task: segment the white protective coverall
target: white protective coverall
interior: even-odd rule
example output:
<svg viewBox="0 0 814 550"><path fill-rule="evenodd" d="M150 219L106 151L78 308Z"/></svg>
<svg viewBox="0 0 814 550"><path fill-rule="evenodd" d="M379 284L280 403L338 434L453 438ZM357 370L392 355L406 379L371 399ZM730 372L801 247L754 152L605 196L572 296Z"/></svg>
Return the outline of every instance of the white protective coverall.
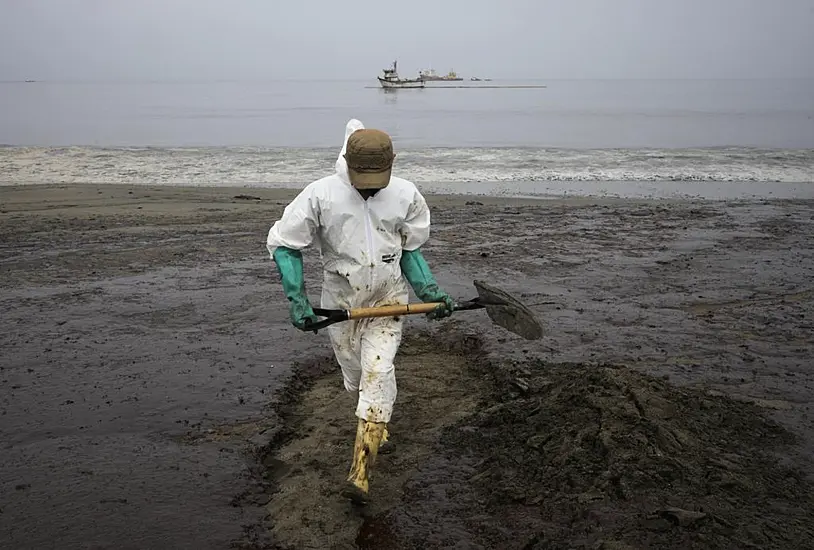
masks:
<svg viewBox="0 0 814 550"><path fill-rule="evenodd" d="M349 135L365 126L358 120L352 118L346 125L344 142L335 166L335 173L311 183L287 206L280 220L268 232L267 247L271 255L279 245L299 251L314 244L320 249L323 275L320 307L328 309L348 309L409 303L409 288L400 268L402 250L414 250L421 247L429 238L430 212L424 198L412 182L392 176L388 185L366 201L351 184L344 155ZM351 320L327 327L334 352L343 372L345 390L360 392L355 416L370 422L389 423L397 393L394 360L401 341L403 319L393 317Z"/></svg>

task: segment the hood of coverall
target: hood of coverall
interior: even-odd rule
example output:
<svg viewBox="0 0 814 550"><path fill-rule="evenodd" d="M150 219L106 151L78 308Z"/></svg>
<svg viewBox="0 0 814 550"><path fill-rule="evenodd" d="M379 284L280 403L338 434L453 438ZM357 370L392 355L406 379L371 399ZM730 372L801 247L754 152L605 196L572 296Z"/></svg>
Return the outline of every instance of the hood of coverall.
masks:
<svg viewBox="0 0 814 550"><path fill-rule="evenodd" d="M348 169L348 165L344 156L347 150L347 145L349 137L357 130L365 128L362 122L356 119L350 119L346 125L345 134L342 147L335 165L336 173L342 181L349 185L351 185Z"/></svg>

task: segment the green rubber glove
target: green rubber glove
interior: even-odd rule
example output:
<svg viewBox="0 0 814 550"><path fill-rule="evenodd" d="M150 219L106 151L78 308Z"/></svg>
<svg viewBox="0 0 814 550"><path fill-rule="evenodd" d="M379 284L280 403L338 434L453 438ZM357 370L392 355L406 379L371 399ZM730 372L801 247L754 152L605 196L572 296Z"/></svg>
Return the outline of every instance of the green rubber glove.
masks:
<svg viewBox="0 0 814 550"><path fill-rule="evenodd" d="M436 319L451 316L454 306L454 300L438 286L425 259L419 249L409 251L403 250L400 264L402 272L418 297L424 302L443 302L445 306L440 306L426 316L432 319Z"/></svg>
<svg viewBox="0 0 814 550"><path fill-rule="evenodd" d="M285 295L289 302L290 317L294 326L302 330L306 330L306 321L317 322L317 318L313 311L306 293L304 278L302 252L284 247L277 247L273 254L273 258L280 272Z"/></svg>

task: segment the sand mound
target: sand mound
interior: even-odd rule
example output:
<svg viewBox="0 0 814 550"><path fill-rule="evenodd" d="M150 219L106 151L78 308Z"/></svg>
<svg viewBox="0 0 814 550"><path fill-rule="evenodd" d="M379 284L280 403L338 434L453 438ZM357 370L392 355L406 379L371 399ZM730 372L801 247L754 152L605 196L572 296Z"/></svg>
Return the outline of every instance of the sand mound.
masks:
<svg viewBox="0 0 814 550"><path fill-rule="evenodd" d="M485 359L472 339L453 350L423 336L406 340L399 362L401 391L394 431L398 446L394 455L382 455L372 486L379 497L367 510L357 510L339 497L338 488L347 470L353 435L352 401L337 397L341 385L338 372L323 373L307 384L296 382L302 391L287 413L287 436L266 451L275 488L269 506L273 548L519 548L814 548L814 498L802 475L780 464L775 455L792 442L791 436L752 405L673 386L622 367L548 364L500 365Z"/></svg>
<svg viewBox="0 0 814 550"><path fill-rule="evenodd" d="M733 548L798 548L814 546L814 499L801 474L781 466L770 452L791 443L791 436L748 404L673 387L662 381L622 368L537 363L520 367L522 378L513 382L518 391L447 431L445 441L446 457L451 461L456 454L475 471L454 489L479 507L461 522L476 544L509 548ZM420 547L421 537L439 537L437 530L420 528L424 521L404 511L420 503L407 501L401 510L393 510L367 523L362 530L362 547L395 548ZM365 536L380 539L385 530L393 545L365 545ZM506 372L495 371L494 382L508 388L514 379ZM413 477L431 479L432 473L421 471Z"/></svg>

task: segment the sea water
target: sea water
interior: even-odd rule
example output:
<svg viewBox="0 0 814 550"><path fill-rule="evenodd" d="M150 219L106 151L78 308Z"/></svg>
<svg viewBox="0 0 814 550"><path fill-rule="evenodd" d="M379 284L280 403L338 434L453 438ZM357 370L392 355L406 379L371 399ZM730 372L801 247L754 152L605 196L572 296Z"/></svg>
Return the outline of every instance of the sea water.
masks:
<svg viewBox="0 0 814 550"><path fill-rule="evenodd" d="M365 81L173 82L0 82L0 185L69 182L219 186L223 185L297 187L331 173L343 139L345 124L351 117L391 133L397 153L396 172L430 191L520 195L611 194L621 185L659 196L680 188L682 193L717 194L723 183L742 183L736 195L773 185L777 196L809 195L814 176L814 80L678 80L550 81L459 83L473 89L449 88L434 82L425 89L384 91ZM500 85L539 87L504 88Z"/></svg>

